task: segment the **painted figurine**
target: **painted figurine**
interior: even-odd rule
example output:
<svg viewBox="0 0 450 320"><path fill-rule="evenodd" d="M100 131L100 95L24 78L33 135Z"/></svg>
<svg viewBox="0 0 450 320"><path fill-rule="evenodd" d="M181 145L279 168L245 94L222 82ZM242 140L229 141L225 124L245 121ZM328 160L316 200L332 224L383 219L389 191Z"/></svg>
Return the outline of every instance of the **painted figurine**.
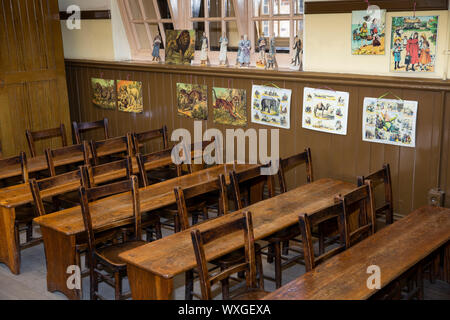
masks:
<svg viewBox="0 0 450 320"><path fill-rule="evenodd" d="M275 39L274 35L271 35L270 40L270 46L269 53L273 55L277 54L276 53L275 43Z"/></svg>
<svg viewBox="0 0 450 320"><path fill-rule="evenodd" d="M227 54L228 40L225 33L223 33L219 41L220 45L219 62L220 65L226 65L227 63Z"/></svg>
<svg viewBox="0 0 450 320"><path fill-rule="evenodd" d="M262 34L261 36L258 40L258 45L260 57L260 60L265 60L266 46L266 40Z"/></svg>
<svg viewBox="0 0 450 320"><path fill-rule="evenodd" d="M153 49L152 54L153 58L152 61L160 61L160 47L162 42L161 37L158 33L154 39L153 42Z"/></svg>
<svg viewBox="0 0 450 320"><path fill-rule="evenodd" d="M296 35L294 41L294 46L293 48L294 52L294 56L292 60L292 63L294 67L300 67L301 62L300 57L300 56L302 52L302 42L298 35Z"/></svg>
<svg viewBox="0 0 450 320"><path fill-rule="evenodd" d="M243 66L249 67L250 63L250 54L251 44L249 40L248 39L247 35L244 35L242 39L243 40L240 40L238 45L240 50L239 52L238 59L239 63L241 67L245 67Z"/></svg>
<svg viewBox="0 0 450 320"><path fill-rule="evenodd" d="M203 35L201 39L200 38L201 44L201 53L200 55L201 65L207 65L208 59L208 39L205 32L203 32Z"/></svg>
<svg viewBox="0 0 450 320"><path fill-rule="evenodd" d="M267 56L267 62L266 69L270 70L274 70L275 68L275 55L273 53L269 52L269 54Z"/></svg>

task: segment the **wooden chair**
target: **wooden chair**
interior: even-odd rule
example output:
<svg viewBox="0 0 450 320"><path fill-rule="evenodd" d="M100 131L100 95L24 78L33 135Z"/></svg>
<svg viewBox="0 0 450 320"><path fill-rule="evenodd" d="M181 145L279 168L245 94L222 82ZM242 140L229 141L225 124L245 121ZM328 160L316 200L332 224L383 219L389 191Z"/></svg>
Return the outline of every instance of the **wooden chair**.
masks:
<svg viewBox="0 0 450 320"><path fill-rule="evenodd" d="M45 152L49 172L51 177L57 175L57 168L82 162L85 165L89 163L89 160L87 143L84 140L83 143L79 144L56 149L46 149ZM57 164L55 161L59 159L66 159L63 164ZM72 158L79 157L83 159L73 160L69 160Z"/></svg>
<svg viewBox="0 0 450 320"><path fill-rule="evenodd" d="M127 157L132 155L132 149L131 134L128 133L126 136L118 137L100 141L90 141L90 147L92 155L92 165L97 166L105 162L101 160L105 159L107 163L108 162L116 160L123 158L124 151Z"/></svg>
<svg viewBox="0 0 450 320"><path fill-rule="evenodd" d="M20 169L20 173L16 176L19 178L18 183L25 183L29 181L28 167L26 154L25 152L21 152L19 156L9 157L11 158L0 159L0 170L4 171L15 170Z"/></svg>
<svg viewBox="0 0 450 320"><path fill-rule="evenodd" d="M141 150L142 145L147 142L158 138L162 138L162 150L169 148L168 135L167 128L165 124L162 128L148 131L139 133L133 133L132 135L133 147L133 152L135 155L139 153L142 153Z"/></svg>
<svg viewBox="0 0 450 320"><path fill-rule="evenodd" d="M313 169L311 152L310 148L306 148L304 152L294 155L284 159L280 159L279 166L278 176L280 187L280 192L283 193L288 191L285 175L286 171L303 164L305 164L306 169L306 173L307 183L313 182Z"/></svg>
<svg viewBox="0 0 450 320"><path fill-rule="evenodd" d="M191 231L191 235L199 272L200 283L202 295L202 299L209 300L213 298L211 290L211 286L220 281L224 286L231 275L240 272L245 272L246 282L246 286L245 291L234 296L232 299L239 300L257 300L261 299L269 293L262 288L258 288L257 277L255 239L254 241L252 215L247 211L243 213L243 217L233 221L205 231L201 231L197 229ZM205 251L205 246L214 241L220 241L221 238L238 231L243 231L245 247L245 259L225 269L221 269L218 273L211 275L207 267L208 262Z"/></svg>
<svg viewBox="0 0 450 320"><path fill-rule="evenodd" d="M82 185L87 188L91 188L96 187L102 184L102 183L95 182L102 176L107 175L111 175L125 169L125 177L118 180L129 180L133 173L132 160L129 156L121 160L116 161L96 166L87 165L81 166L82 174ZM110 179L107 183L111 183Z"/></svg>
<svg viewBox="0 0 450 320"><path fill-rule="evenodd" d="M97 129L103 129L104 131L104 138L105 140L110 138L109 135L109 129L108 120L109 119L105 118L103 120L99 120L94 122L79 122L73 121L72 125L76 144L80 144L83 140L81 137L81 133L83 132L92 130Z"/></svg>
<svg viewBox="0 0 450 320"><path fill-rule="evenodd" d="M165 157L170 153L170 149L152 153L145 155L138 153L136 156L137 161L141 179L142 179L142 183L145 187L156 182L161 182L170 179L178 177L182 175L182 165L176 166L174 170L169 170L165 172L161 170L147 170L145 167L147 163L153 162Z"/></svg>
<svg viewBox="0 0 450 320"><path fill-rule="evenodd" d="M130 298L131 294L123 294L122 289L122 279L126 276L127 272L126 263L119 258L119 254L145 244L146 242L141 240L142 234L138 182L136 177L132 176L130 180L115 183L108 185L87 189L82 186L79 190L84 224L86 229L88 244L88 249L90 268L90 300L105 299L98 293L98 284L103 281L115 288L115 300ZM100 248L96 248L96 236L94 232L90 208L90 202L100 198L126 192L131 192L131 200L133 205L134 225L134 235L132 240L122 243Z"/></svg>
<svg viewBox="0 0 450 320"><path fill-rule="evenodd" d="M37 156L35 145L35 141L59 137L61 138L62 147L67 146L67 140L65 126L63 123L59 127L51 129L36 131L33 132L29 130L26 130L26 135L30 152L32 158Z"/></svg>
<svg viewBox="0 0 450 320"><path fill-rule="evenodd" d="M343 210L341 201L333 205L310 214L299 215L299 223L303 246L304 259L306 272L310 271L316 267L319 264L325 261L335 255L345 250L343 229L342 212ZM316 257L313 242L313 229L328 221L334 221L338 219L340 234L340 243L338 246L334 246L331 250Z"/></svg>
<svg viewBox="0 0 450 320"><path fill-rule="evenodd" d="M375 212L376 215L385 214L386 224L392 224L394 220L393 198L392 191L392 186L390 168L389 164L384 164L382 169L371 174L367 176L358 176L358 186L362 186L366 180L371 180L374 189L383 184L384 186L384 198L382 204L378 207L376 207Z"/></svg>
<svg viewBox="0 0 450 320"><path fill-rule="evenodd" d="M345 246L347 248L375 233L375 216L373 190L371 180L366 180L362 186L338 198L342 203L343 208L341 221L343 222L344 226Z"/></svg>

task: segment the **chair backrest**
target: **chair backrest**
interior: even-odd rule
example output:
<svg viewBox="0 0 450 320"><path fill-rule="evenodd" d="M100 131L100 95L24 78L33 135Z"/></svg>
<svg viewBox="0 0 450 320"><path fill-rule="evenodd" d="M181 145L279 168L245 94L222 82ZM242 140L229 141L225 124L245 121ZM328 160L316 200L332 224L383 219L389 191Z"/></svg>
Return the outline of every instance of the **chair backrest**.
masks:
<svg viewBox="0 0 450 320"><path fill-rule="evenodd" d="M366 180L362 186L338 198L342 201L343 209L343 216L342 221L344 222L345 242L346 248L350 247L354 244L375 233L375 221L374 202L372 185L370 180ZM352 227L352 220L357 225ZM354 217L355 213L358 216Z"/></svg>
<svg viewBox="0 0 450 320"><path fill-rule="evenodd" d="M218 200L220 208L219 211L223 214L228 214L228 203L227 188L224 175L222 174L216 179L183 189L179 186L174 189L175 196L178 209L178 213L180 221L181 230L185 230L189 228L188 213L186 202L187 200L215 191L219 190L219 198Z"/></svg>
<svg viewBox="0 0 450 320"><path fill-rule="evenodd" d="M92 154L92 161L95 166L100 165L100 158L120 153L126 152L127 156L132 156L132 149L131 134L128 133L127 135L120 137L111 138L104 140L99 141L95 141L91 140L90 142L90 146Z"/></svg>
<svg viewBox="0 0 450 320"><path fill-rule="evenodd" d="M55 176L57 167L66 165L80 162L80 160L70 160L70 158L78 156L83 156L83 162L85 165L89 163L88 148L87 144L84 140L83 143L77 145L67 146L62 148L54 149L46 149L45 152L46 157L49 171L51 176ZM57 161L59 157L66 160L61 164L56 164L56 159Z"/></svg>
<svg viewBox="0 0 450 320"><path fill-rule="evenodd" d="M384 187L384 198L382 204L375 209L376 214L387 212L386 216L388 224L393 223L393 215L394 211L392 190L392 186L390 168L389 164L384 164L382 169L375 172L367 176L358 176L358 186L362 186L366 180L371 180L374 189L381 185L385 186Z"/></svg>
<svg viewBox="0 0 450 320"><path fill-rule="evenodd" d="M90 130L99 129L103 129L104 131L104 139L109 139L109 129L108 120L109 119L105 118L102 120L100 120L92 122L78 122L74 121L72 124L75 138L77 144L80 144L82 142L81 133Z"/></svg>
<svg viewBox="0 0 450 320"><path fill-rule="evenodd" d="M114 173L120 170L125 170L126 174L126 178L128 181L133 173L132 160L129 156L121 160L120 160L96 166L86 165L81 167L82 179L82 185L88 188L92 188L98 186L98 185L95 181L98 176L100 176Z"/></svg>
<svg viewBox="0 0 450 320"><path fill-rule="evenodd" d="M142 235L141 224L141 217L138 182L136 176L131 176L131 179L98 187L90 188L86 188L82 185L79 189L81 208L88 241L88 247L91 258L95 251L95 235L92 222L92 217L90 207L91 202L101 198L127 192L131 192L131 200L133 205L134 223L134 234L136 240L141 240Z"/></svg>
<svg viewBox="0 0 450 320"><path fill-rule="evenodd" d="M133 133L132 136L133 146L133 150L134 154L140 153L140 145L151 140L153 140L157 138L162 138L163 146L162 150L163 149L165 149L169 148L168 135L167 128L165 124L162 128L148 131L139 133Z"/></svg>
<svg viewBox="0 0 450 320"><path fill-rule="evenodd" d="M24 183L28 182L29 178L28 169L27 158L25 152L20 152L19 156L9 157L11 158L0 159L0 170L5 171L11 170L15 170L20 167L20 174L22 182Z"/></svg>
<svg viewBox="0 0 450 320"><path fill-rule="evenodd" d="M144 188L145 187L151 184L150 183L147 174L146 164L149 163L159 160L166 157L170 156L171 152L171 149L168 149L156 152L145 155L139 153L136 155L137 165L138 163L139 174L142 180L143 184ZM180 165L176 165L177 169L177 175L180 176L182 175L182 166ZM155 167L151 169L154 169L158 167Z"/></svg>
<svg viewBox="0 0 450 320"><path fill-rule="evenodd" d="M33 132L29 130L26 130L26 135L31 156L34 157L37 155L35 145L35 141L59 137L61 138L62 147L67 146L67 140L65 126L63 123L59 127L55 128L37 131Z"/></svg>
<svg viewBox="0 0 450 320"><path fill-rule="evenodd" d="M312 270L319 264L323 262L342 251L345 250L345 246L344 231L342 217L342 203L340 202L310 214L299 215L299 221L300 229L302 237L302 241L304 250L304 255L305 267L307 272ZM330 222L337 219L340 233L340 244L337 246L333 246L333 248L317 257L315 255L312 232L313 228L323 223Z"/></svg>
<svg viewBox="0 0 450 320"><path fill-rule="evenodd" d="M239 272L245 272L246 276L246 282L247 288L257 288L256 275L256 259L254 242L253 225L251 213L246 211L243 216L231 222L203 231L196 229L191 231L191 235L199 272L199 276L202 295L202 299L211 301L212 297L211 286L217 282L226 280L233 274ZM205 253L205 245L214 241L218 241L222 238L239 231L243 234L245 246L245 261L227 268L212 276L209 273L207 264L208 260ZM235 236L240 236L236 234Z"/></svg>
<svg viewBox="0 0 450 320"><path fill-rule="evenodd" d="M307 183L313 182L313 176L312 161L311 152L310 148L306 148L304 152L294 155L284 159L280 159L279 169L278 173L278 177L280 186L280 192L282 193L287 192L287 185L285 175L286 171L292 168L304 163L306 165Z"/></svg>
<svg viewBox="0 0 450 320"><path fill-rule="evenodd" d="M43 199L45 196L45 191L50 189L59 187L71 182L79 180L81 184L81 173L80 169L78 170L44 179L40 180L30 179L30 188L33 198L36 210L38 216L40 216L48 214L45 209ZM59 194L67 193L63 191Z"/></svg>

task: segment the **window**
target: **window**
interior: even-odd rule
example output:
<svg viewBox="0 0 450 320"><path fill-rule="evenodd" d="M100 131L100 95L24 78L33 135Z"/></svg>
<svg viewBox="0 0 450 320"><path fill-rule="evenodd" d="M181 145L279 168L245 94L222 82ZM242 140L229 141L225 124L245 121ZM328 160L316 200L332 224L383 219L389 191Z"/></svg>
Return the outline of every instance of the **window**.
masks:
<svg viewBox="0 0 450 320"><path fill-rule="evenodd" d="M133 58L148 58L151 54L153 43L153 39L160 33L162 40L161 48L164 49L165 37L165 30L174 29L172 17L172 10L170 1L164 0L120 0L123 19L132 50Z"/></svg>

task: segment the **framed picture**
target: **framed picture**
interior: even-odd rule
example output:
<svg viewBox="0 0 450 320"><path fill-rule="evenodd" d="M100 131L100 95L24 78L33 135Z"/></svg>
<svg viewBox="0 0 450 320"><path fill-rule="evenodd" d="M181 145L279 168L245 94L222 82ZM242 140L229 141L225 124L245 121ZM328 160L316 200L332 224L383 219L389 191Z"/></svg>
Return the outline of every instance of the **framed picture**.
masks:
<svg viewBox="0 0 450 320"><path fill-rule="evenodd" d="M91 78L91 85L93 94L92 99L93 104L98 107L103 109L107 109L114 110L116 107L116 97L115 80L110 80L98 78Z"/></svg>
<svg viewBox="0 0 450 320"><path fill-rule="evenodd" d="M194 30L166 30L166 37L165 62L169 64L179 64L190 65L192 60L194 59L195 48L195 44L196 38Z"/></svg>
<svg viewBox="0 0 450 320"><path fill-rule="evenodd" d="M119 80L117 82L118 110L124 112L139 113L143 113L143 103L142 82L137 81Z"/></svg>
<svg viewBox="0 0 450 320"><path fill-rule="evenodd" d="M291 97L292 91L289 89L284 89L266 86L254 85L252 89L251 116L252 122L265 125L278 127L286 129L290 129L290 115Z"/></svg>
<svg viewBox="0 0 450 320"><path fill-rule="evenodd" d="M385 22L386 10L363 10L361 11L352 11L352 31L351 38L352 36L351 46L353 55L385 55Z"/></svg>
<svg viewBox="0 0 450 320"><path fill-rule="evenodd" d="M213 107L214 123L237 126L247 126L247 99L246 90L242 89L234 89L213 87L212 91Z"/></svg>
<svg viewBox="0 0 450 320"><path fill-rule="evenodd" d="M198 85L182 83L177 83L177 106L179 115L198 120L207 120L208 116L207 103L207 85Z"/></svg>

